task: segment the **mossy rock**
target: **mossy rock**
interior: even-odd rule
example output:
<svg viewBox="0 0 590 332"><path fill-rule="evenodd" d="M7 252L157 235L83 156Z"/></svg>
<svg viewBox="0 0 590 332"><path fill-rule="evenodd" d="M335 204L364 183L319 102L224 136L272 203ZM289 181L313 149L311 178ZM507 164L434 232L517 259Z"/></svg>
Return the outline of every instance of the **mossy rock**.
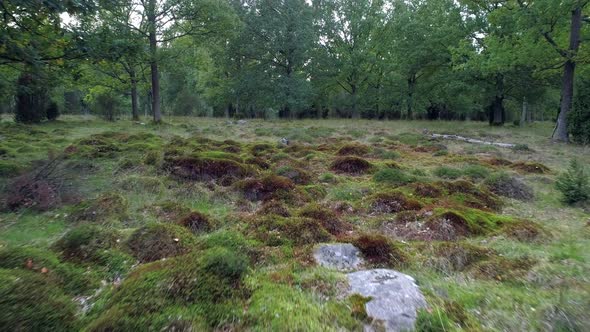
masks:
<svg viewBox="0 0 590 332"><path fill-rule="evenodd" d="M395 191L386 191L384 192L380 192L372 195L368 198L369 210L373 213L394 213L411 210L419 210L422 208L422 204L418 201L408 197L401 192Z"/></svg>
<svg viewBox="0 0 590 332"><path fill-rule="evenodd" d="M32 271L0 269L0 317L0 326L7 331L75 331L79 328L78 323L77 308L69 296L49 278L44 274Z"/></svg>
<svg viewBox="0 0 590 332"><path fill-rule="evenodd" d="M196 241L192 233L184 227L172 224L150 224L136 230L130 237L127 242L127 246L134 257L142 263L155 261L164 258L172 257L185 254L191 251L196 243Z"/></svg>
<svg viewBox="0 0 590 332"><path fill-rule="evenodd" d="M94 199L81 202L74 207L69 217L70 220L75 221L86 221L102 223L113 222L117 223L126 219L127 217L128 202L121 194L109 192L111 193L104 193Z"/></svg>
<svg viewBox="0 0 590 332"><path fill-rule="evenodd" d="M352 175L360 175L365 174L371 172L374 168L372 164L366 160L358 157L350 156L336 158L331 164L330 169L336 172L349 174Z"/></svg>

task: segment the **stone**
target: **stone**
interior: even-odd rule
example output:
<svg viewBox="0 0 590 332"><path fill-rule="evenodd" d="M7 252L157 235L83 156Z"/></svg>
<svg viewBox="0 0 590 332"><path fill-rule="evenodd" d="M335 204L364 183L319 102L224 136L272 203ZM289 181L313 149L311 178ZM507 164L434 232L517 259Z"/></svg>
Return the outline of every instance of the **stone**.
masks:
<svg viewBox="0 0 590 332"><path fill-rule="evenodd" d="M342 271L349 271L358 269L364 262L360 255L360 250L351 244L345 243L337 243L333 244L322 244L318 246L314 252L314 257L318 264L321 266Z"/></svg>
<svg viewBox="0 0 590 332"><path fill-rule="evenodd" d="M377 326L386 330L384 331L404 331L413 330L417 316L417 310L427 306L425 299L412 277L393 270L385 269L375 269L354 272L347 274L348 283L350 287L349 294L358 294L372 299L365 304L366 314L373 320L373 324L365 326L365 331L375 331Z"/></svg>

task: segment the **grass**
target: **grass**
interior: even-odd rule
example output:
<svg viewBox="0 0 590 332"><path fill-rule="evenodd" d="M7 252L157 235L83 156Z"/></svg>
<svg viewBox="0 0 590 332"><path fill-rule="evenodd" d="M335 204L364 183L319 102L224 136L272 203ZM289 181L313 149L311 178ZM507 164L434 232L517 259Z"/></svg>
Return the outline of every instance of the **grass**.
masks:
<svg viewBox="0 0 590 332"><path fill-rule="evenodd" d="M0 119L0 193L18 176L52 155L67 151L59 176L73 189L60 205L43 212L24 209L0 212L0 250L7 258L1 267L0 323L10 329L34 330L43 322L59 330L98 330L116 327L143 330L360 330L366 318L361 307L366 299L342 298L344 275L315 266L310 256L317 241L364 242L363 247L375 266L395 268L414 277L427 297L429 310L420 313L417 327L422 330L590 330L590 289L587 275L590 271L590 215L583 205L573 207L563 203L554 182L574 156L584 165L590 164L590 148L550 143L552 123L535 123L524 128L488 126L477 122L452 122L337 120L266 121L249 119L245 124L231 124L222 119L170 117L161 125L139 125L127 120L110 123L89 117L65 116L58 121L31 126L15 125L6 117ZM387 225L398 220L431 222L446 213L448 218L460 216L470 231L453 246L444 242L392 237ZM235 177L169 176L170 168L181 157L215 162L248 171ZM531 200L502 199L501 209L483 188L499 173L517 177L535 193ZM424 127L436 133L452 133L528 146L526 150L483 147L456 141L429 141L421 134ZM528 220L542 227L544 236L530 241L512 236L503 228ZM194 233L174 224L192 211L206 215L213 224ZM474 253L487 253L464 268L447 268L439 248L452 248L453 264ZM531 166L546 165L550 171L525 173L521 168L489 162L493 158ZM40 304L31 305L30 288L14 282L23 279L35 287L40 300L63 308L59 312ZM89 300L93 308L86 313L71 305L74 296L95 294ZM374 213L374 199L392 191L386 206L397 213ZM97 234L118 234L107 247ZM141 257L139 247L152 249L153 257ZM336 160L346 161L345 168L331 169ZM290 140L289 147L277 144L283 136ZM490 273L505 268L519 273ZM207 171L210 164L194 164ZM366 240L367 234L381 234L377 237Z"/></svg>

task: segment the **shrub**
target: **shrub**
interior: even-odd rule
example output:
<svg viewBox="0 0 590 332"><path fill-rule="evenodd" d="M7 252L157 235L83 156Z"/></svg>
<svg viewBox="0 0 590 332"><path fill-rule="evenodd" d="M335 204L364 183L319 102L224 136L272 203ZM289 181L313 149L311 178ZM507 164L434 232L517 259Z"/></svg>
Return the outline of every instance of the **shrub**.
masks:
<svg viewBox="0 0 590 332"><path fill-rule="evenodd" d="M568 131L571 135L574 142L580 144L590 144L590 81L586 78L582 78L578 82L578 87L572 111L568 115Z"/></svg>
<svg viewBox="0 0 590 332"><path fill-rule="evenodd" d="M441 178L450 179L456 179L462 176L463 172L459 169L449 167L445 166L440 166L433 171L433 174Z"/></svg>
<svg viewBox="0 0 590 332"><path fill-rule="evenodd" d="M48 107L46 111L46 116L49 121L53 121L57 119L60 115L59 108L56 102L51 102Z"/></svg>
<svg viewBox="0 0 590 332"><path fill-rule="evenodd" d="M48 101L48 91L47 86L42 80L40 73L34 73L23 72L18 79L17 83L16 100L15 121L23 123L40 123L46 116L46 108Z"/></svg>
<svg viewBox="0 0 590 332"><path fill-rule="evenodd" d="M138 259L142 263L154 261L167 257L172 257L188 253L195 244L194 236L187 230L181 226L170 224L151 224L140 228L133 233L127 242L127 245L134 257Z"/></svg>
<svg viewBox="0 0 590 332"><path fill-rule="evenodd" d="M590 196L590 190L589 177L582 163L575 159L572 159L570 163L568 170L557 177L556 188L562 193L564 201L569 204L573 204L579 202L583 202L588 200Z"/></svg>
<svg viewBox="0 0 590 332"><path fill-rule="evenodd" d="M410 176L406 174L401 170L396 168L386 168L380 170L373 175L373 180L378 183L382 183L394 185L400 185L408 183L413 181L414 179Z"/></svg>
<svg viewBox="0 0 590 332"><path fill-rule="evenodd" d="M354 175L358 175L366 173L374 167L369 162L361 158L350 156L346 157L340 157L335 160L331 165L331 169L337 172L346 173Z"/></svg>
<svg viewBox="0 0 590 332"><path fill-rule="evenodd" d="M49 279L41 273L29 271L0 269L0 317L0 324L3 330L12 331L66 331L75 330L77 322L76 307L70 296L67 295Z"/></svg>

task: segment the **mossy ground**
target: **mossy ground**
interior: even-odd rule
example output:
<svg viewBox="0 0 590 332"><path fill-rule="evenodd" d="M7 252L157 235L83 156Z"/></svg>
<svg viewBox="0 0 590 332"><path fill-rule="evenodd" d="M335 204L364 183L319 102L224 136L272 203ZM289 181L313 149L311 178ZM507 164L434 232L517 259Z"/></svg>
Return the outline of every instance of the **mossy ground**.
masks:
<svg viewBox="0 0 590 332"><path fill-rule="evenodd" d="M587 276L590 271L590 213L564 205L554 187L555 178L573 156L590 165L589 148L550 144L551 124L536 123L527 127L489 127L483 123L460 123L462 136L498 138L529 145L529 151L485 147L452 141L433 141L421 134L423 128L442 133L456 133L458 122L376 122L357 120L267 122L254 120L238 126L219 119L168 118L164 125L141 125L126 121L107 123L96 119L64 116L60 121L32 126L15 125L6 119L0 122L0 186L5 194L13 178L31 171L50 157L61 156L60 175L75 189L76 199L64 199L47 209L3 209L0 213L0 325L11 329L104 330L361 330L366 318L361 306L366 299L340 296L345 285L343 275L315 266L311 255L315 243L329 241L356 242L373 266L394 268L414 276L427 297L429 309L420 313L417 327L422 330L590 330L590 287ZM287 147L279 144L281 136L292 141ZM82 297L90 308L79 305Z"/></svg>

